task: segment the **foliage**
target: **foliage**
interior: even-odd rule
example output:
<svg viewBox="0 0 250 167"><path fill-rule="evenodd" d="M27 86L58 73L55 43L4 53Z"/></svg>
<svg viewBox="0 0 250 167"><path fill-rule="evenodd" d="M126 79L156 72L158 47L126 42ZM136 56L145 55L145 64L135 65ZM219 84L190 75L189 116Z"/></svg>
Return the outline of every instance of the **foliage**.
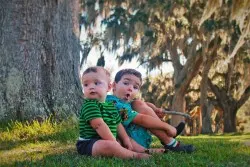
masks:
<svg viewBox="0 0 250 167"><path fill-rule="evenodd" d="M178 61L173 62L173 57L181 55L185 57L184 61L190 57L189 54L201 55L197 52L192 52L193 48L202 48L205 57L210 57L209 49L209 45L216 36L222 40L217 45L218 54L226 56L233 53L237 50L243 34L249 34L247 30L249 14L248 10L249 1L245 0L240 3L236 3L236 1L221 1L223 0L199 1L195 0L189 1L174 1L170 0L150 1L136 0L122 1L106 0L108 1L95 1L89 5L89 1L83 1L83 8L87 16L91 16L91 20L98 16L103 18L102 23L107 26L101 34L96 34L88 30L88 36L95 41L95 37L99 40L98 44L104 49L117 53L118 59L120 64L127 60L130 61L133 57L137 57L139 62L148 69L161 68L164 62L172 61L176 66L174 72L178 75L180 69L184 68L182 63ZM84 25L90 28L96 24L89 24L94 21L90 21ZM177 49L178 55L173 55L172 49ZM118 54L116 50L122 50L123 54ZM225 47L230 49L226 52L223 52ZM92 6L100 6L95 8Z"/></svg>
<svg viewBox="0 0 250 167"><path fill-rule="evenodd" d="M86 1L83 1L83 7L86 18L88 15L89 21L83 25L91 27L93 22L94 17L101 16L103 19L102 23L107 26L103 33L105 35L100 38L100 42L102 41L106 49L116 52L118 49L122 48L124 54L120 55L121 63L129 59L128 55L141 56L137 57L141 64L146 63L147 68L151 69L158 67L162 62L170 60L163 58L164 54L168 56L169 47L166 47L166 43L176 43L178 48L182 50L184 49L186 44L191 43L187 41L196 38L202 41L211 39L213 33L220 34L221 38L229 37L232 32L230 29L230 20L236 20L236 21L241 33L245 30L247 25L242 24L242 20L246 20L248 15L247 8L249 4L247 1L242 2L241 5L230 1L225 2L221 0L201 1L194 0L190 1L174 1L170 0L152 1L133 0L127 1L118 1L108 0L106 1L94 2L90 4ZM161 59L157 64L150 60L155 57ZM92 32L91 32L88 37L101 36ZM210 34L203 32L203 26ZM240 18L241 15L245 16Z"/></svg>
<svg viewBox="0 0 250 167"><path fill-rule="evenodd" d="M162 73L155 76L147 76L145 79L143 84L141 88L141 95L144 100L153 103L158 107L171 108L171 104L174 93L172 75L172 73ZM199 90L201 78L199 75L193 79L188 90L186 95L185 96L187 103L186 102L186 107L187 111L191 111L193 107L198 106L199 104L200 96L200 92ZM210 93L210 98L215 98L214 94Z"/></svg>
<svg viewBox="0 0 250 167"><path fill-rule="evenodd" d="M172 78L171 74L160 74L154 77L152 76L148 76L145 80L141 88L141 91L142 97L144 100L152 103L159 107L167 108L171 108L171 103L174 91L173 88Z"/></svg>
<svg viewBox="0 0 250 167"><path fill-rule="evenodd" d="M190 143L195 145L197 150L195 153L189 154L168 153L161 155L154 155L150 160L122 160L117 158L87 157L76 154L75 143L78 130L74 121L71 120L60 123L52 124L51 125L47 122L43 122L40 126L46 129L53 127L53 133L42 132L43 134L36 133L34 136L26 137L25 141L20 136L15 138L16 139L11 141L6 137L0 139L0 166L139 166L149 166L147 167L156 166L181 166L185 167L190 166L239 166L246 167L250 162L250 147L243 144L250 139L250 134L238 134L216 135L212 136L206 135L202 135L191 137L184 137L182 136L178 139L186 143ZM33 129L33 131L40 131L36 123L28 125L16 122L8 125L9 130L4 126L0 128L0 135L7 133L16 137L17 131L22 131L21 126L25 128ZM152 147L161 147L159 142L155 137ZM47 134L47 138L41 138L41 135L44 135ZM33 140L35 138L38 140Z"/></svg>
<svg viewBox="0 0 250 167"><path fill-rule="evenodd" d="M230 10L230 18L231 20L235 20L239 28L240 32L240 36L238 40L236 45L234 47L233 51L231 52L227 62L236 55L237 52L244 44L250 37L250 11L249 13L250 1L248 0L241 0L243 1L232 0L223 2L222 0L209 0L211 1L207 1L206 6L199 24L200 26L205 20L210 19L213 13L216 17L216 15L220 17L220 12L224 12L226 10Z"/></svg>

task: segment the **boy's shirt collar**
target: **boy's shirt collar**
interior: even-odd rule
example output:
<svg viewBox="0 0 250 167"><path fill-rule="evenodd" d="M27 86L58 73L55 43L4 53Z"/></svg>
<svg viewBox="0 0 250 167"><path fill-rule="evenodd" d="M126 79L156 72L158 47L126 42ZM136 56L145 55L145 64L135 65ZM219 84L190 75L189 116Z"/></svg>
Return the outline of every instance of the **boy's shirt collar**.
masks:
<svg viewBox="0 0 250 167"><path fill-rule="evenodd" d="M121 99L114 95L107 95L106 102L108 100L109 101L114 100L118 101L122 103L126 103L129 104L132 102L127 102Z"/></svg>
<svg viewBox="0 0 250 167"><path fill-rule="evenodd" d="M92 99L84 98L83 101L88 101L86 102L93 101L103 104L107 102L106 101L102 102L100 102L100 101L96 99Z"/></svg>

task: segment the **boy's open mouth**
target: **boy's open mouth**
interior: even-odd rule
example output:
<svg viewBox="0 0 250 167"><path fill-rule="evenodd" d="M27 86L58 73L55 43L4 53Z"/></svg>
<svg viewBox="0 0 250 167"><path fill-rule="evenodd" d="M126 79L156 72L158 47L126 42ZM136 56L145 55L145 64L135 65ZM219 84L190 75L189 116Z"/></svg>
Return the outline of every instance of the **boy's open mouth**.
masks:
<svg viewBox="0 0 250 167"><path fill-rule="evenodd" d="M129 99L130 95L131 94L126 94L124 100L128 101L127 100Z"/></svg>

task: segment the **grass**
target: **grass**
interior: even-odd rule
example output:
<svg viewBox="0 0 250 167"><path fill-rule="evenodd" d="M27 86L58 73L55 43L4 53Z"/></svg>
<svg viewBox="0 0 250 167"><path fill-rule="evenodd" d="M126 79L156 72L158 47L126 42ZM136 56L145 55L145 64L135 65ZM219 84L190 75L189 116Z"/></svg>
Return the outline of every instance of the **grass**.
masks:
<svg viewBox="0 0 250 167"><path fill-rule="evenodd" d="M232 167L242 167L249 166L250 162L250 146L247 146L250 139L250 134L235 134L213 135L202 135L190 137L181 136L177 139L186 143L194 144L197 149L196 153L189 154L171 153L171 152L164 154L156 154L151 158L147 160L122 160L117 158L89 157L78 155L75 148L75 144L78 134L77 123L73 123L76 121L66 121L59 123L52 123L48 120L40 124L38 122L28 123L12 122L0 125L0 166L54 166L63 166L67 167L72 166L84 166L105 167L109 166L113 167L138 166L136 167L145 166L151 167L168 166L189 167L197 166L201 166L221 167L225 166ZM161 147L160 143L155 137L152 147Z"/></svg>

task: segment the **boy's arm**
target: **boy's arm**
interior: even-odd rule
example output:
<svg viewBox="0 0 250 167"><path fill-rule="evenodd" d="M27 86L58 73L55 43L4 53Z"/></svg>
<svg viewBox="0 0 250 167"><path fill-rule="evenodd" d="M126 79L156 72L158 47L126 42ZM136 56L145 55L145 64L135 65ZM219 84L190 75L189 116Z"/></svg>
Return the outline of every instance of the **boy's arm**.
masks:
<svg viewBox="0 0 250 167"><path fill-rule="evenodd" d="M163 113L161 108L156 107L154 104L147 102L145 102L141 100L136 100L132 102L132 108L136 111L142 114L150 115L154 117L164 118L162 117L164 117L164 113Z"/></svg>
<svg viewBox="0 0 250 167"><path fill-rule="evenodd" d="M133 149L129 136L128 136L126 131L121 123L120 123L117 128L118 134L119 139L121 140L125 148L130 149L128 150L132 150Z"/></svg>
<svg viewBox="0 0 250 167"><path fill-rule="evenodd" d="M102 118L96 118L91 120L90 119L90 124L92 128L96 130L96 131L102 139L107 140L117 141L116 140L116 139L113 135L106 123L104 122Z"/></svg>
<svg viewBox="0 0 250 167"><path fill-rule="evenodd" d="M147 102L145 102L149 107L153 109L156 114L159 118L163 118L165 114L163 112L161 108L156 107L153 103Z"/></svg>
<svg viewBox="0 0 250 167"><path fill-rule="evenodd" d="M149 102L145 102L147 105L155 111L157 108L154 104Z"/></svg>

